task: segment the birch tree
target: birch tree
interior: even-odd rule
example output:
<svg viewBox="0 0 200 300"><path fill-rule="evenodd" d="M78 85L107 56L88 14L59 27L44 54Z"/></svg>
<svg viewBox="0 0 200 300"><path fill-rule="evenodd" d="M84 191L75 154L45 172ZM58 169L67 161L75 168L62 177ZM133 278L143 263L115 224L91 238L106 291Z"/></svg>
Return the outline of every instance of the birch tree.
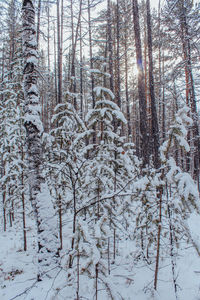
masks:
<svg viewBox="0 0 200 300"><path fill-rule="evenodd" d="M38 58L35 22L35 10L32 0L24 0L22 6L23 54L24 61L23 82L25 109L24 123L26 130L26 135L27 151L29 167L29 177L30 199L34 212L36 221L38 237L38 261L39 265L38 276L38 281L42 280L43 275L58 264L58 243L56 223L55 215L49 192L43 175L43 164L42 166L43 157L41 141L41 136L43 131L43 127L40 118L40 99L38 89L38 68L37 70Z"/></svg>

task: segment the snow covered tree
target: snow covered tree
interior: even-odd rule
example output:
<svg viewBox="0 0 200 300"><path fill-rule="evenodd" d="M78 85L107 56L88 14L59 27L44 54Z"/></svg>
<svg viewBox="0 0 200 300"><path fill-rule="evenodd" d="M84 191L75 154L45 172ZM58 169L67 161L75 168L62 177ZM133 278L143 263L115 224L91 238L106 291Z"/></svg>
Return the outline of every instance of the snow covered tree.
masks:
<svg viewBox="0 0 200 300"><path fill-rule="evenodd" d="M118 128L118 132L114 132L113 120L117 121L119 125L127 122L119 108L114 102L114 96L110 89L99 86L94 88L94 92L96 96L94 108L89 111L86 117L86 124L87 130L77 137L77 141L81 139L85 136L92 136L95 126L96 136L96 144L89 144L84 151L90 151L83 170L80 187L82 191L77 207L76 226L74 241L75 247L72 255L73 259L78 256L79 262L80 273L88 274L90 278L95 279L96 295L98 290L98 283L103 281L106 286L107 277L110 273L110 267L111 261L115 262L116 254L116 240L120 238L116 232L118 225L118 219L121 215L123 210L127 205L123 198L117 195L129 182L132 177L132 170L133 164L131 160L131 156L128 150L130 145L123 147L124 137L119 137L120 125ZM100 77L101 71L97 72ZM125 222L123 218L122 222Z"/></svg>
<svg viewBox="0 0 200 300"><path fill-rule="evenodd" d="M154 289L157 289L158 274L160 257L169 254L171 258L173 279L175 290L177 287L175 268L175 258L179 244L179 240L184 238L187 240L187 233L184 225L190 217L190 213L194 210L199 212L199 196L197 186L189 173L182 171L180 167L176 164L175 160L172 155L174 146L179 147L188 152L190 150L187 140L187 127L191 126L192 120L187 116L188 112L188 108L184 107L177 112L174 122L167 134L167 139L161 147L161 170L158 174L152 167L145 176L131 187L136 190L137 194L136 208L139 212L136 216L136 226L134 234L139 251L137 254L141 257L149 264L155 263L155 268ZM158 195L158 191L163 194ZM141 185L138 187L138 182Z"/></svg>
<svg viewBox="0 0 200 300"><path fill-rule="evenodd" d="M56 200L59 217L60 239L61 247L62 245L62 211L64 207L72 208L72 212L75 216L76 212L77 198L80 202L80 193L81 189L80 182L80 176L82 176L82 168L86 160L85 157L86 150L85 149L85 140L83 140L83 132L86 132L86 127L71 103L70 102L71 97L67 94L67 101L61 104L58 104L55 108L55 113L52 119L54 129L51 130L50 135L50 146L49 157L47 157L48 163L48 167L47 174L49 178L48 182L51 190ZM52 178L55 178L54 182L52 184ZM72 250L73 248L73 240L72 242ZM75 225L75 219L74 221L74 227Z"/></svg>
<svg viewBox="0 0 200 300"><path fill-rule="evenodd" d="M2 165L3 175L1 179L4 207L4 229L6 229L6 216L9 216L10 225L12 226L12 223L15 219L18 223L22 219L17 218L19 212L22 217L23 229L24 250L27 250L25 212L25 205L26 199L25 195L27 172L26 173L25 152L24 146L25 142L25 130L23 124L23 104L22 81L22 76L23 72L22 67L22 43L20 33L21 27L16 9L18 4L16 1L11 1L8 5L8 14L7 18L8 34L10 39L5 41L5 58L6 60L4 68L3 81L1 95L2 99L1 104L0 124L1 128L1 143Z"/></svg>
<svg viewBox="0 0 200 300"><path fill-rule="evenodd" d="M35 214L38 236L38 249L39 253L38 258L39 265L38 280L41 280L43 275L54 265L57 265L58 261L58 248L57 225L54 209L45 179L43 173L43 156L41 144L41 136L43 131L43 127L40 118L40 114L41 110L39 100L39 96L37 83L38 79L38 68L37 70L38 58L35 24L35 11L33 3L31 0L24 0L22 8L23 49L24 67L23 77L25 107L24 124L26 129L27 137L26 143L27 143L29 170L30 200Z"/></svg>
<svg viewBox="0 0 200 300"><path fill-rule="evenodd" d="M197 39L199 39L199 4L195 5L193 1L189 0L180 1L168 0L164 6L163 15L163 21L166 26L167 24L167 29L164 33L165 40L168 42L167 49L170 49L172 63L170 66L170 70L172 70L176 81L183 82L183 85L178 84L178 88L182 97L182 101L184 101L190 109L190 113L193 120L193 124L188 133L189 142L191 149L189 156L187 158L187 171L190 170L194 179L196 179L199 183L199 162L200 144L199 137L198 114L197 100L196 99L198 90L197 85L198 78L195 69L198 68L196 57L198 57L197 50Z"/></svg>

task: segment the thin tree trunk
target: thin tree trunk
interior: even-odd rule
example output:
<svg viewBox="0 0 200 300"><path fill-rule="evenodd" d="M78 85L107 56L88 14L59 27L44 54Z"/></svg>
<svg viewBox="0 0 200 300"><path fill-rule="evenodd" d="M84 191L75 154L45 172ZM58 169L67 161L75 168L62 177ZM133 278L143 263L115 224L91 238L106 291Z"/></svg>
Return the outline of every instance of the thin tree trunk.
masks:
<svg viewBox="0 0 200 300"><path fill-rule="evenodd" d="M40 21L41 7L41 0L38 0L38 4L37 19L37 46L39 49L39 44L40 30Z"/></svg>
<svg viewBox="0 0 200 300"><path fill-rule="evenodd" d="M153 155L154 165L157 170L160 166L159 149L160 144L159 141L159 129L158 125L157 112L155 98L154 83L153 66L152 45L152 37L151 22L150 5L149 0L146 1L147 15L147 23L148 43L148 48L149 68L149 86L151 102L151 115L152 129L153 149Z"/></svg>
<svg viewBox="0 0 200 300"><path fill-rule="evenodd" d="M110 82L110 89L113 93L114 91L114 85L113 68L113 49L112 32L112 28L111 11L111 7L110 0L107 0L107 23L108 41L108 46L109 60L109 64Z"/></svg>
<svg viewBox="0 0 200 300"><path fill-rule="evenodd" d="M60 14L60 0L57 0L57 56L58 74L58 97L57 102L58 104L62 103L62 48L61 39L62 41L61 32L62 31L61 28L62 24L59 23L61 23L60 20L61 19Z"/></svg>
<svg viewBox="0 0 200 300"><path fill-rule="evenodd" d="M88 0L88 21L89 39L89 43L90 61L90 69L93 69L93 55L92 42L92 38L91 21L90 3L90 0ZM92 105L93 110L95 106L95 102L94 85L94 76L92 71L91 74L91 87ZM93 128L94 133L93 136L93 143L96 144L96 127L94 123Z"/></svg>
<svg viewBox="0 0 200 300"><path fill-rule="evenodd" d="M60 245L59 249L61 250L63 247L63 243L62 228L62 199L59 191L58 200L58 204L59 220L59 231Z"/></svg>
<svg viewBox="0 0 200 300"><path fill-rule="evenodd" d="M147 114L147 122L149 129L149 133L151 130L151 124L150 120L151 108L149 93L148 88L148 79L147 60L147 41L146 24L146 19L144 15L144 49L143 53L144 57L144 73L145 91L146 104Z"/></svg>
<svg viewBox="0 0 200 300"><path fill-rule="evenodd" d="M160 239L161 235L162 213L162 195L163 191L161 187L159 190L158 188L158 196L157 196L159 200L159 221L158 228L157 241L157 245L156 262L155 271L154 284L154 288L156 291L157 287L158 274L159 268L160 252Z"/></svg>
<svg viewBox="0 0 200 300"><path fill-rule="evenodd" d="M58 101L58 91L57 76L57 60L56 45L56 35L55 22L54 25L54 76L55 82L54 80L55 90L55 101L56 102L52 103L52 114L53 116L55 106L57 105Z"/></svg>
<svg viewBox="0 0 200 300"><path fill-rule="evenodd" d="M107 248L108 254L108 273L110 276L110 237L108 237L108 250Z"/></svg>
<svg viewBox="0 0 200 300"><path fill-rule="evenodd" d="M121 110L122 106L121 99L121 89L120 66L120 19L119 4L119 0L117 0L116 11L116 18L117 26L116 31L117 43L116 60L116 79L117 85L116 96L116 100L117 104ZM122 125L121 131L122 136L123 134L124 128L122 122L121 127ZM117 127L121 126L120 125L120 121L118 121Z"/></svg>
<svg viewBox="0 0 200 300"><path fill-rule="evenodd" d="M95 296L95 300L98 300L98 264L96 264L95 269L95 276L96 274L95 283L95 291L96 289Z"/></svg>
<svg viewBox="0 0 200 300"><path fill-rule="evenodd" d="M139 101L140 123L140 128L141 140L140 155L143 160L143 166L146 166L149 162L149 142L147 134L147 125L146 104L145 89L144 76L143 63L141 47L140 28L139 21L139 17L138 4L137 0L132 0L133 19L134 27L135 38L136 56L136 62L138 70L138 93Z"/></svg>
<svg viewBox="0 0 200 300"><path fill-rule="evenodd" d="M3 213L4 227L4 231L6 231L7 227L6 211L6 195L5 186L3 186ZM4 169L4 176L5 174L5 167Z"/></svg>
<svg viewBox="0 0 200 300"><path fill-rule="evenodd" d="M89 39L89 44L90 60L90 69L93 69L93 56L92 41L92 37L91 20L90 4L90 0L88 0L88 23ZM95 106L95 102L94 87L94 76L92 71L91 73L91 87L92 103L92 108L96 107Z"/></svg>
<svg viewBox="0 0 200 300"><path fill-rule="evenodd" d="M126 110L128 126L128 142L131 134L130 113L130 105L128 89L129 88L128 83L128 53L127 38L128 40L127 28L128 24L127 23L127 19L125 15L125 33L124 42L125 60L125 82L126 100Z"/></svg>
<svg viewBox="0 0 200 300"><path fill-rule="evenodd" d="M75 300L77 300L81 299L79 297L80 281L80 255L79 250L77 250L78 254L77 252L77 292L76 290L77 299Z"/></svg>
<svg viewBox="0 0 200 300"><path fill-rule="evenodd" d="M170 255L171 259L172 275L173 279L174 289L176 300L178 300L178 294L177 296L178 290L178 288L176 278L175 270L176 264L175 260L174 247L173 229L173 226L171 216L171 210L168 197L168 190L167 193L167 209L169 220L169 226L170 244Z"/></svg>
<svg viewBox="0 0 200 300"><path fill-rule="evenodd" d="M83 112L83 58L82 45L83 47L82 42L82 24L80 19L80 114L82 121L84 117Z"/></svg>
<svg viewBox="0 0 200 300"><path fill-rule="evenodd" d="M48 133L51 126L51 122L50 122L52 115L51 117L50 105L49 103L51 98L51 94L50 89L51 89L50 78L51 71L50 58L50 21L49 6L49 2L48 0L47 7L47 41L47 62L48 74L47 78L48 82L47 87L48 91L47 92L47 117L46 115L47 121L47 125L46 130Z"/></svg>
<svg viewBox="0 0 200 300"><path fill-rule="evenodd" d="M193 174L198 183L198 187L200 192L200 180L199 176L200 158L200 140L199 136L198 117L196 100L195 93L194 83L192 71L191 54L191 49L187 22L186 9L184 5L184 1L182 1L181 4L181 15L180 19L181 33L182 44L183 50L183 54L185 66L185 70L186 90L186 102L191 109L192 113L193 123L193 128L194 140L195 152L191 158L194 165L195 174Z"/></svg>
<svg viewBox="0 0 200 300"><path fill-rule="evenodd" d="M163 142L165 141L166 133L166 125L165 116L166 118L165 113L166 109L165 108L165 92L164 79L165 67L164 56L164 52L163 50L162 63L162 132Z"/></svg>
<svg viewBox="0 0 200 300"><path fill-rule="evenodd" d="M24 183L24 170L22 170L21 179L22 195L21 194L22 198L22 208L23 212L22 210L23 220L23 237L24 247L24 251L28 250L27 249L27 245L26 228L26 221L25 204L25 200ZM21 160L24 161L24 156L23 145L21 145Z"/></svg>
<svg viewBox="0 0 200 300"><path fill-rule="evenodd" d="M4 230L5 232L7 228L6 211L6 196L5 187L6 186L2 185L2 192L3 210L3 218ZM1 87L3 91L4 88L4 81L5 63L5 53L4 46L3 44L2 55L2 71L1 80L2 82ZM1 177L5 176L5 161L3 157L2 156L1 163L1 167L2 165L1 172ZM4 94L2 91L1 95L1 100L3 104L4 101Z"/></svg>
<svg viewBox="0 0 200 300"><path fill-rule="evenodd" d="M71 71L71 84L70 91L73 93L74 107L77 111L78 110L76 98L75 93L76 93L76 89L75 68L76 47L77 45L78 35L81 18L82 8L82 0L80 0L79 12L77 24L76 28L75 37L74 34L74 17L73 8L73 4L72 0L71 1L71 17L72 35L72 54Z"/></svg>
<svg viewBox="0 0 200 300"><path fill-rule="evenodd" d="M130 141L131 132L131 128L130 111L130 107L129 94L128 89L129 91L128 80L128 61L126 51L127 53L127 45L125 45L125 50L126 48L125 53L125 82L126 98L126 111L128 127L128 141Z"/></svg>
<svg viewBox="0 0 200 300"><path fill-rule="evenodd" d="M61 0L61 9L60 6L60 0L57 0L57 50L57 54L58 74L58 104L62 104L62 52L63 34L63 0ZM60 185L58 188L58 207L59 227L59 233L60 245L59 249L61 250L63 247L62 225L62 197L60 191ZM62 137L61 140L60 149L62 150L63 145L62 141ZM60 164L62 160L60 154Z"/></svg>
<svg viewBox="0 0 200 300"><path fill-rule="evenodd" d="M75 249L74 248L74 244L75 240L74 236L76 231L76 218L77 214L76 205L76 183L74 182L73 181L72 173L70 169L70 174L72 182L73 198L73 226L72 231L73 229L73 235L71 245L71 250ZM69 268L72 268L72 256L70 253L69 260Z"/></svg>
<svg viewBox="0 0 200 300"><path fill-rule="evenodd" d="M160 0L159 0L158 7L158 66L159 78L158 95L158 105L159 127L162 128L162 83L161 85L162 81L162 48L161 31L161 11ZM163 137L163 133L162 131L161 137Z"/></svg>

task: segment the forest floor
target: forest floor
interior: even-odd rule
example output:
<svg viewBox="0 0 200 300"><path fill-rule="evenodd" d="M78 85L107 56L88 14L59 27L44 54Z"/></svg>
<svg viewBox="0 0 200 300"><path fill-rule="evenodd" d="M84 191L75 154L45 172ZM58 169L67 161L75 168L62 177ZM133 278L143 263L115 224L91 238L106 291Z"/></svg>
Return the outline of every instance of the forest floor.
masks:
<svg viewBox="0 0 200 300"><path fill-rule="evenodd" d="M107 278L107 287L112 290L116 300L120 299L129 300L146 300L150 299L163 300L200 300L200 259L191 245L184 242L180 244L179 254L176 260L176 269L177 297L175 296L172 273L171 260L163 257L160 261L158 288L156 292L153 290L154 268L154 264L148 265L143 261L139 262L135 264L130 253L136 251L133 243L129 241L121 241L118 246L117 255L115 264L111 264L111 273ZM25 253L23 250L23 233L18 223L8 228L6 232L2 231L3 225L1 221L0 246L0 300L47 300L76 299L77 284L76 279L69 281L67 271L63 269L54 270L54 276L41 282L36 281L37 274L36 235L36 231L33 223L30 218L27 222L27 241L28 249ZM85 275L80 275L79 299L86 299L91 300L95 299L94 279L90 279ZM98 300L112 299L108 292L106 285L99 283ZM69 232L67 232L67 223L66 221L63 229L64 239L63 255L65 256L65 250L69 245ZM200 231L200 226L194 217L193 223L190 224L194 231Z"/></svg>

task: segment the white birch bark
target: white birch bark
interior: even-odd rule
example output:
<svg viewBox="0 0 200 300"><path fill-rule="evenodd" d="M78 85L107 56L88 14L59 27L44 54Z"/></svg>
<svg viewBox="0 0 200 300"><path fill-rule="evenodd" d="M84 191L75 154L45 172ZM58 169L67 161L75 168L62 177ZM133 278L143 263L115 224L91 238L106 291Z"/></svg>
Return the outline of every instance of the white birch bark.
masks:
<svg viewBox="0 0 200 300"><path fill-rule="evenodd" d="M58 252L57 223L53 205L43 174L43 163L42 165L43 157L41 141L41 137L43 130L43 126L40 117L41 110L39 93L37 84L38 78L38 73L37 69L38 61L37 42L36 38L35 17L35 11L32 0L23 0L22 12L23 34L23 50L24 66L23 83L25 106L25 117L24 124L26 129L27 137L26 141L27 145L29 168L30 201L34 210L38 234L38 258L39 266L38 279L41 280L43 274L47 274L49 269L54 268L58 262Z"/></svg>

